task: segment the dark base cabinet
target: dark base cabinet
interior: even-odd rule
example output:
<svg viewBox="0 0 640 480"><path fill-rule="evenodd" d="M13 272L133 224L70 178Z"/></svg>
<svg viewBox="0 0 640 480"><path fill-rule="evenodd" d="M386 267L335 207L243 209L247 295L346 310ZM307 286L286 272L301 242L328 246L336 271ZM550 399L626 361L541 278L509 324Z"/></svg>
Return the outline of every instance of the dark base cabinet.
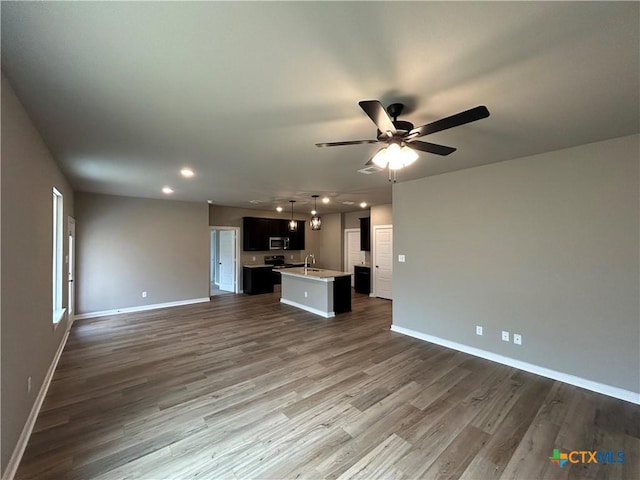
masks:
<svg viewBox="0 0 640 480"><path fill-rule="evenodd" d="M274 286L272 268L271 266L261 267L245 267L243 269L243 289L244 293L252 295L257 294L270 293L274 293Z"/></svg>
<svg viewBox="0 0 640 480"><path fill-rule="evenodd" d="M351 281L350 276L343 276L341 277L336 277L333 283L333 289L334 311L336 315L341 313L350 312L351 310Z"/></svg>
<svg viewBox="0 0 640 480"><path fill-rule="evenodd" d="M365 294L370 294L371 287L370 286L371 277L370 272L370 267L366 266L354 266L354 288L355 292Z"/></svg>

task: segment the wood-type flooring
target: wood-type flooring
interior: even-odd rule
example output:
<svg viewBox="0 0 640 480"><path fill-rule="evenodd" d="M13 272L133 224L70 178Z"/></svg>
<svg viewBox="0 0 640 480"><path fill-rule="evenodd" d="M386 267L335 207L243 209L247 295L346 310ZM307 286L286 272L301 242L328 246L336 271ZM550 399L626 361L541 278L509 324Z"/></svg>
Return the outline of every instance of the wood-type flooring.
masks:
<svg viewBox="0 0 640 480"><path fill-rule="evenodd" d="M640 406L631 404L389 331L392 302L354 293L353 311L328 320L279 303L277 293L256 296L228 295L213 297L209 303L78 321L74 324L16 476L20 479L297 479L376 478L385 479L640 479ZM625 463L567 463L562 467L548 459L554 451L624 451Z"/></svg>

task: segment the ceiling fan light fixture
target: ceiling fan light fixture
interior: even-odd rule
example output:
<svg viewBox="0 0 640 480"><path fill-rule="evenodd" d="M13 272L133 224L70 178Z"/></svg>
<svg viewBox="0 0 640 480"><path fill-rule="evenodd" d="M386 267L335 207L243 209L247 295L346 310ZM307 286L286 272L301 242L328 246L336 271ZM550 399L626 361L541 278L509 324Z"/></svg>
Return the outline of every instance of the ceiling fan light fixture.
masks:
<svg viewBox="0 0 640 480"><path fill-rule="evenodd" d="M401 147L396 143L391 143L387 149L386 157L387 157L389 169L392 170L397 170L402 168L406 165L404 159L405 155Z"/></svg>
<svg viewBox="0 0 640 480"><path fill-rule="evenodd" d="M388 162L387 155L387 149L386 147L381 149L376 153L372 159L372 162L377 166L383 169L387 166Z"/></svg>
<svg viewBox="0 0 640 480"><path fill-rule="evenodd" d="M418 158L418 154L412 149L406 146L406 145L401 148L401 153L403 158L403 162L405 167L410 165L414 163Z"/></svg>

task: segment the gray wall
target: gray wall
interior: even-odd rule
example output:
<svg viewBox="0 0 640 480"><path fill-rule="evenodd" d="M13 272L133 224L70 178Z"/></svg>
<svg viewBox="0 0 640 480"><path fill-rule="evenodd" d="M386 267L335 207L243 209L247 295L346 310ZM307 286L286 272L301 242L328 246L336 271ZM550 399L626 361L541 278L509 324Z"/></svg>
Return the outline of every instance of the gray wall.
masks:
<svg viewBox="0 0 640 480"><path fill-rule="evenodd" d="M361 210L353 212L344 213L343 215L344 229L351 229L360 228L360 223L359 218L370 217L370 209L361 209Z"/></svg>
<svg viewBox="0 0 640 480"><path fill-rule="evenodd" d="M210 234L208 224L208 207L206 203L199 203L148 199L81 193L76 193L77 277L77 314L209 297ZM145 299L141 295L143 290L149 293Z"/></svg>
<svg viewBox="0 0 640 480"><path fill-rule="evenodd" d="M393 194L394 245L393 324L398 326L612 386L640 393L639 228L639 135L635 135L403 183L395 184ZM500 341L501 329L522 334L523 346ZM475 336L475 325L484 325L484 336ZM397 254L406 254L406 263L397 263Z"/></svg>
<svg viewBox="0 0 640 480"><path fill-rule="evenodd" d="M371 207L371 227L378 225L393 225L393 210L391 204L382 205L376 206ZM373 239L373 236L370 237Z"/></svg>
<svg viewBox="0 0 640 480"><path fill-rule="evenodd" d="M73 192L3 74L2 78L1 181L1 282L2 286L1 321L1 468L3 474L38 393L67 328L66 316L54 330L52 321L52 187L57 188L63 195L65 232L67 228L66 217L74 214ZM63 282L63 307L67 306L67 282ZM27 376L32 376L32 391L27 393ZM67 235L65 235L64 255L67 256ZM66 263L63 271L66 278Z"/></svg>
<svg viewBox="0 0 640 480"><path fill-rule="evenodd" d="M320 231L313 232L313 241L308 248L309 252L314 254L317 260L316 267L341 271L343 270L343 225L341 213L330 214L322 215L322 227Z"/></svg>

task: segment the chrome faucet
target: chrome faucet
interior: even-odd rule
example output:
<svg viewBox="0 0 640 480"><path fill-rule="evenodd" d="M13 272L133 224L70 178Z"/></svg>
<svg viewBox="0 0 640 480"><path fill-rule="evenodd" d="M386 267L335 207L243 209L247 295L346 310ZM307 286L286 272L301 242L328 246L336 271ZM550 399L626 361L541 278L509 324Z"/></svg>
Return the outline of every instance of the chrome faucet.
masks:
<svg viewBox="0 0 640 480"><path fill-rule="evenodd" d="M306 274L306 272L308 268L308 258L311 257L312 259L312 263L315 264L316 262L316 260L314 254L308 254L305 258L304 268Z"/></svg>

